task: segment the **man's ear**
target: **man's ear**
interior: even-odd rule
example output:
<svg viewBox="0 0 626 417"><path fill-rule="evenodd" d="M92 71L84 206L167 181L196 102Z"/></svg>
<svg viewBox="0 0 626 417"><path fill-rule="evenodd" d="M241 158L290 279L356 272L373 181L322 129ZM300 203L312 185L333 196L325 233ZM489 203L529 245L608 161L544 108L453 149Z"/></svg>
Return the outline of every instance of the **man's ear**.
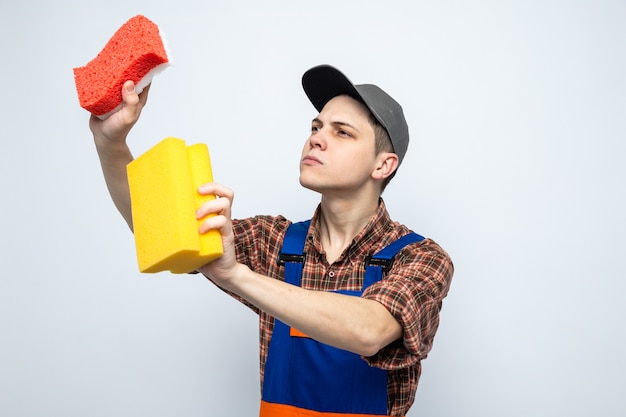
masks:
<svg viewBox="0 0 626 417"><path fill-rule="evenodd" d="M398 167L399 163L399 157L394 153L380 153L377 158L377 163L375 169L372 173L372 178L377 179L384 179L388 177L394 173Z"/></svg>

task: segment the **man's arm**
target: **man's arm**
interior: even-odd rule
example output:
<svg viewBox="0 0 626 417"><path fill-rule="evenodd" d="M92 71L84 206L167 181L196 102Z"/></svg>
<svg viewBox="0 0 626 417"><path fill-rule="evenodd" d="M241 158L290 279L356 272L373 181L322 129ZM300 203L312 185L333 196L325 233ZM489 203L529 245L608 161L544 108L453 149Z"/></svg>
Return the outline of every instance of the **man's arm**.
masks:
<svg viewBox="0 0 626 417"><path fill-rule="evenodd" d="M113 114L109 118L102 120L92 115L89 122L107 187L114 204L132 230L132 219L130 195L126 167L133 159L131 152L127 145L126 140L128 134L139 118L141 112L147 101L149 86L147 86L139 96L136 92L133 81L127 81L122 88L122 95L123 101L121 109Z"/></svg>
<svg viewBox="0 0 626 417"><path fill-rule="evenodd" d="M255 273L242 264L237 274L228 281L228 289L249 301L257 307L316 340L366 357L373 356L381 349L402 336L402 327L386 308L377 301L330 292L309 290Z"/></svg>
<svg viewBox="0 0 626 417"><path fill-rule="evenodd" d="M231 208L234 195L232 191L218 184L212 183L202 186L199 190L200 194L215 194L218 198L203 204L197 212L197 217L206 219L199 229L201 233L217 228L222 235L224 255L198 270L220 287L241 297L257 307L318 341L365 356L371 356L390 343L402 336L402 326L386 308L377 301L329 292L307 290L254 272L245 265L236 262L234 244L234 236L231 219ZM216 216L206 218L210 212Z"/></svg>

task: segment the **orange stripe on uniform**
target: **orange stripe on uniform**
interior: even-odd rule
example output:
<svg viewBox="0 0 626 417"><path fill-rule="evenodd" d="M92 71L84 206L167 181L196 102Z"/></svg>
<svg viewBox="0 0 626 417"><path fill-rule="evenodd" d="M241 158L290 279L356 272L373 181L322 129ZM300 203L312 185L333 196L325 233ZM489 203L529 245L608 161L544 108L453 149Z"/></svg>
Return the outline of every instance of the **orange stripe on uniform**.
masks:
<svg viewBox="0 0 626 417"><path fill-rule="evenodd" d="M338 413L321 412L299 408L294 406L281 404L270 403L265 401L261 401L261 404L259 417L375 417L380 415L362 414Z"/></svg>
<svg viewBox="0 0 626 417"><path fill-rule="evenodd" d="M295 337L310 338L309 336L302 332L292 327L290 327L290 336Z"/></svg>

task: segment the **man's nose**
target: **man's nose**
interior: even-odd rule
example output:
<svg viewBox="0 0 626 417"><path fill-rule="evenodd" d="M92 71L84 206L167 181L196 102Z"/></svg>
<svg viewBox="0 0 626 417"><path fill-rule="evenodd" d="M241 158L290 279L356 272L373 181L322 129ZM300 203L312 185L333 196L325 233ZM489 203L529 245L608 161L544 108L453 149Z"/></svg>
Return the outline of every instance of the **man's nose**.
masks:
<svg viewBox="0 0 626 417"><path fill-rule="evenodd" d="M327 133L324 128L321 128L311 135L309 140L311 147L314 147L322 149L322 150L326 148L327 142Z"/></svg>

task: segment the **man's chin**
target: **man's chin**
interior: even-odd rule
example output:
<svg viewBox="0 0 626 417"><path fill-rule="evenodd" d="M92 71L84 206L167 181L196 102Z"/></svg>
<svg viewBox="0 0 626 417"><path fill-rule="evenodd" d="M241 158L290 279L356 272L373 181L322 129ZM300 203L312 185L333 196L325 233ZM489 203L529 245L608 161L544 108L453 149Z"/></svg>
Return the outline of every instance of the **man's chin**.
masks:
<svg viewBox="0 0 626 417"><path fill-rule="evenodd" d="M317 192L321 192L320 188L316 186L317 185L312 182L307 180L301 176L300 175L299 181L301 186L312 191Z"/></svg>

